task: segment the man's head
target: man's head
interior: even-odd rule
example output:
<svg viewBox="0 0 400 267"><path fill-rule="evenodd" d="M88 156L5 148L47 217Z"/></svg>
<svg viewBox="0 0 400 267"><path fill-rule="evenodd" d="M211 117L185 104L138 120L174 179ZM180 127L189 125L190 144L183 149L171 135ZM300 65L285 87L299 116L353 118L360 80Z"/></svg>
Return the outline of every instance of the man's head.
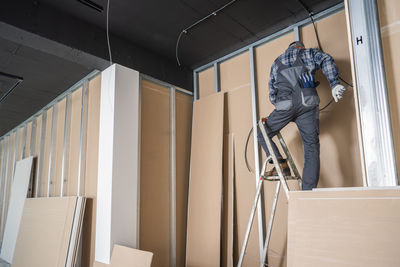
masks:
<svg viewBox="0 0 400 267"><path fill-rule="evenodd" d="M292 47L299 49L303 49L305 48L304 44L300 41L295 41L289 44L289 48Z"/></svg>

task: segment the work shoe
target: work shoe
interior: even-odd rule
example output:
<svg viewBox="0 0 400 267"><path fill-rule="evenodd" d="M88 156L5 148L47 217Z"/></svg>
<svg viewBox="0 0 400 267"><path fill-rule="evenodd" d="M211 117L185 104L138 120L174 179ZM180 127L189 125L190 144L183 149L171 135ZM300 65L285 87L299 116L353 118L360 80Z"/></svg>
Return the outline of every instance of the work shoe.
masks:
<svg viewBox="0 0 400 267"><path fill-rule="evenodd" d="M286 158L284 161L279 163L281 169L284 176L291 176L291 172L288 164ZM264 174L265 177L272 176L276 176L279 174L274 166L270 171L266 171Z"/></svg>

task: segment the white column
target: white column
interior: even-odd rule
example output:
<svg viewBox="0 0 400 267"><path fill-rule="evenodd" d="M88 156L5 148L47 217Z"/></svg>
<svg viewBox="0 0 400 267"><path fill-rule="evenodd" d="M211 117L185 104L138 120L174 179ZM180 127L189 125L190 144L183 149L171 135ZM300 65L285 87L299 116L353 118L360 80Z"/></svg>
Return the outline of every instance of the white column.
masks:
<svg viewBox="0 0 400 267"><path fill-rule="evenodd" d="M96 233L95 260L109 265L113 244L119 244L134 248L138 247L138 228L139 166L139 140L140 122L139 117L140 113L139 106L139 72L114 64L102 72L100 110L98 174Z"/></svg>

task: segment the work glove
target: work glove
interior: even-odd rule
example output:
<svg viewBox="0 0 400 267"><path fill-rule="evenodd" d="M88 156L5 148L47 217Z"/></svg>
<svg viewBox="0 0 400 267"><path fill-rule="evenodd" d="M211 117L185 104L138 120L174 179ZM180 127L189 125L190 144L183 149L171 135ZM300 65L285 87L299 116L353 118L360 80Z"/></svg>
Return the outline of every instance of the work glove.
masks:
<svg viewBox="0 0 400 267"><path fill-rule="evenodd" d="M309 72L305 72L300 75L300 79L302 87L303 88L315 88L318 84L317 85L314 81L314 75Z"/></svg>
<svg viewBox="0 0 400 267"><path fill-rule="evenodd" d="M342 98L344 93L346 89L345 87L339 84L335 85L332 89L332 95L336 103L337 101L338 103L338 100Z"/></svg>

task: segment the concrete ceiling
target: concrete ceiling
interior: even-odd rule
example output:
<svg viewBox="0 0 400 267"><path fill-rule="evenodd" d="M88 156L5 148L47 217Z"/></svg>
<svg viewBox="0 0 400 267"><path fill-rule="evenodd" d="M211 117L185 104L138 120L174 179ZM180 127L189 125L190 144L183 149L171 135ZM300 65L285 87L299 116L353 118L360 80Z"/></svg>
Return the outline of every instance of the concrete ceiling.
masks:
<svg viewBox="0 0 400 267"><path fill-rule="evenodd" d="M230 1L228 0L141 0L110 0L109 28L113 61L141 72L189 90L192 90L192 69L236 50L297 22L306 18L308 14L298 0L238 0L218 14L198 25L182 36L178 52L182 66L178 66L175 56L176 41L182 30ZM3 0L0 10L0 71L24 77L24 80L0 106L0 136L10 130L33 114L57 96L94 69L102 70L109 64L106 34L106 12L107 0L91 0L103 8L101 13L75 0ZM305 6L316 13L341 2L340 0L302 0ZM0 79L0 94L14 82Z"/></svg>

